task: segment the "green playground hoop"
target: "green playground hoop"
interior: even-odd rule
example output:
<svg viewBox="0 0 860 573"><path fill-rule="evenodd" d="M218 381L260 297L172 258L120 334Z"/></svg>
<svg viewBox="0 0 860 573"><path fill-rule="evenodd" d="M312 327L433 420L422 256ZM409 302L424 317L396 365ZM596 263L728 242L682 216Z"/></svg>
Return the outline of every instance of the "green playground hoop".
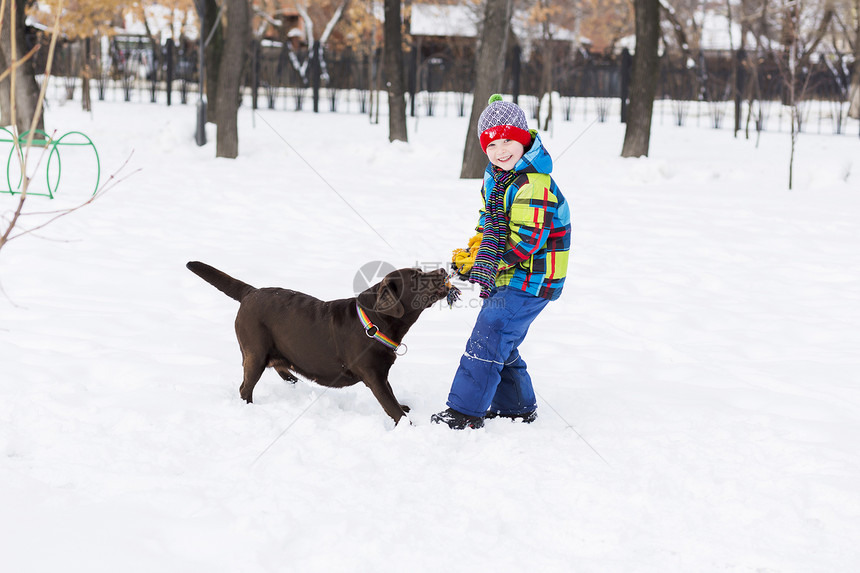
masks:
<svg viewBox="0 0 860 573"><path fill-rule="evenodd" d="M33 144L42 147L50 147L46 168L46 174L47 192L38 192L28 191L28 195L43 196L52 199L58 190L62 172L62 163L59 146L91 147L96 159L96 182L92 194L93 196L98 191L101 174L100 167L100 159L95 145L87 135L79 131L71 131L55 139L42 130L34 130ZM0 138L0 143L7 143L12 144L6 163L6 180L7 188L0 188L0 192L8 193L13 195L21 193L20 189L23 181L23 173L19 174L17 183L13 186L11 179L11 168L16 149L14 135L7 129L0 126L0 131L7 133L10 139ZM23 147L26 143L30 132L25 132L18 137L19 146ZM78 136L86 141L63 141L70 136ZM56 177L52 178L52 165L56 165Z"/></svg>

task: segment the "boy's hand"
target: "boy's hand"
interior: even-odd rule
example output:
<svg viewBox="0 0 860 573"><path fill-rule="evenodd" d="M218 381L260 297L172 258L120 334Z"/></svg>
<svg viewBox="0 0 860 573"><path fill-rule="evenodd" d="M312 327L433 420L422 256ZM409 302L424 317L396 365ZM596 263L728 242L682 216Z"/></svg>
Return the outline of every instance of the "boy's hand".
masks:
<svg viewBox="0 0 860 573"><path fill-rule="evenodd" d="M468 275L474 263L475 257L469 250L461 249L455 249L452 254L452 267L461 278L466 278Z"/></svg>
<svg viewBox="0 0 860 573"><path fill-rule="evenodd" d="M468 278L470 272L474 264L475 260L482 238L482 233L478 233L469 240L467 249L455 249L452 254L452 266L459 276L464 279Z"/></svg>
<svg viewBox="0 0 860 573"><path fill-rule="evenodd" d="M483 237L483 233L479 232L474 235L473 237L469 239L468 244L469 249L476 253L479 247Z"/></svg>

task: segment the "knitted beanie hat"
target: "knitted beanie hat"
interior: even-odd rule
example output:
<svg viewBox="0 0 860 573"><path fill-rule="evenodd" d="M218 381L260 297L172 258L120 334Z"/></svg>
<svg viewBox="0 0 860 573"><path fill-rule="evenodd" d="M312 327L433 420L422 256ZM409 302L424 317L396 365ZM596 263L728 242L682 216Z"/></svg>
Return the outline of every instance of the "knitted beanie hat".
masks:
<svg viewBox="0 0 860 573"><path fill-rule="evenodd" d="M531 145L532 137L529 131L525 114L519 106L511 102L502 101L502 95L494 94L489 98L488 105L479 118L477 131L482 149L485 153L489 143L498 139L509 139L517 141L527 148Z"/></svg>

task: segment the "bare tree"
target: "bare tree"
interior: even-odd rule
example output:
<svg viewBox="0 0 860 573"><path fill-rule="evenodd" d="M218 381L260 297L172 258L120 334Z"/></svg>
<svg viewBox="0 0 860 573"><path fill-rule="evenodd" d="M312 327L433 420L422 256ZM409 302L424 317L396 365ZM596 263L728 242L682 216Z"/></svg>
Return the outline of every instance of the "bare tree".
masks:
<svg viewBox="0 0 860 573"><path fill-rule="evenodd" d="M17 0L0 0L0 64L4 64L1 69L10 72L0 84L3 88L13 90L14 98L0 98L0 103L3 107L2 116L17 128L17 133L21 134L33 128L44 130L42 102L39 98L40 91L36 80L32 57L37 47L25 54L24 24L25 20L24 2Z"/></svg>
<svg viewBox="0 0 860 573"><path fill-rule="evenodd" d="M537 0L531 8L528 15L527 42L536 44L537 48L532 56L539 62L540 75L537 79L538 92L536 115L538 119L538 129L548 130L553 117L553 100L552 95L555 85L553 69L560 54L558 43L555 39L555 31L559 25L575 29L579 27L580 17L571 22L570 18L581 12L578 1L572 4L565 0ZM579 47L577 35L573 42L568 44L573 52Z"/></svg>
<svg viewBox="0 0 860 573"><path fill-rule="evenodd" d="M4 51L0 48L0 70L4 70L0 75L0 125L4 126L16 123L12 118L10 93L11 87L10 81L11 71L11 67L7 64ZM0 19L2 19L3 15L0 15Z"/></svg>
<svg viewBox="0 0 860 573"><path fill-rule="evenodd" d="M305 84L309 83L309 75L315 55L319 51L319 70L323 77L323 81L327 81L327 75L325 57L325 50L336 25L342 20L349 6L349 0L338 0L334 2L322 3L309 0L296 0L294 5L301 18L304 29L304 35L308 48L306 56L302 59L298 53L294 50L291 42L286 41L285 45L291 65ZM284 22L279 17L279 11L271 14L255 7L255 14L261 18L261 25L255 33L255 37L261 37L268 26L281 29L285 35L288 30L284 29ZM317 34L317 27L315 22L325 22L321 33Z"/></svg>
<svg viewBox="0 0 860 573"><path fill-rule="evenodd" d="M472 108L465 146L460 178L480 178L486 166L486 157L481 150L476 132L479 118L492 94L501 91L513 3L513 0L487 0L480 45L477 51L476 76Z"/></svg>
<svg viewBox="0 0 860 573"><path fill-rule="evenodd" d="M385 0L384 7L384 65L386 70L389 112L389 141L407 141L405 89L402 42L401 0Z"/></svg>
<svg viewBox="0 0 860 573"><path fill-rule="evenodd" d="M790 0L784 3L782 10L784 20L783 31L785 58L776 60L781 64L780 69L786 90L786 104L790 107L791 119L791 148L789 166L788 188L793 189L793 171L797 140L801 131L803 117L799 105L804 99L810 76L806 73L811 56L817 49L829 28L834 16L833 0L825 0L820 20L811 36L804 36L801 23L806 19L815 17L816 10L811 14L805 14L803 4Z"/></svg>
<svg viewBox="0 0 860 573"><path fill-rule="evenodd" d="M289 37L290 31L282 17L283 13L281 9L267 12L265 8L255 6L254 12L260 19L260 25L253 34L255 38L261 38L269 26L276 28L284 39L284 48L292 68L297 72L305 88L309 85L313 88L313 103L315 112L319 111L320 88L329 84L329 78L326 59L326 49L335 28L344 18L350 6L350 0L294 0L294 5L304 27L304 38L307 43L307 53L303 56L296 51ZM322 32L318 34L318 25L323 23Z"/></svg>
<svg viewBox="0 0 860 573"><path fill-rule="evenodd" d="M701 47L699 43L701 31L693 15L698 3L694 2L694 6L684 6L684 14L679 14L670 0L659 0L662 15L671 26L675 40L675 49L681 53L682 59L681 69L687 71L685 81L696 87L697 94L702 94L705 88L702 71L698 65L698 59L695 55L689 39L687 30L682 21L689 27L690 34L695 40L697 52L701 55Z"/></svg>
<svg viewBox="0 0 860 573"><path fill-rule="evenodd" d="M649 151L651 119L659 71L658 43L660 31L659 0L635 0L635 16L636 44L630 86L630 99L622 157L634 157L647 156Z"/></svg>
<svg viewBox="0 0 860 573"><path fill-rule="evenodd" d="M217 109L219 78L222 58L224 51L224 32L223 19L225 7L216 0L197 0L198 7L202 7L204 14L203 22L201 27L203 37L206 42L204 52L204 69L201 74L205 80L206 101L206 109L207 121L217 123L218 115Z"/></svg>
<svg viewBox="0 0 860 573"><path fill-rule="evenodd" d="M238 156L238 109L240 102L240 86L243 68L245 64L250 36L250 6L248 0L225 0L227 24L225 31L224 49L219 67L215 121L217 125L216 146L216 157L234 158Z"/></svg>
<svg viewBox="0 0 860 573"><path fill-rule="evenodd" d="M855 119L860 119L860 0L853 0L852 9L852 14L848 14L845 19L849 21L853 16L853 30L843 22L842 26L845 32L845 37L853 52L853 70L851 74L851 81L849 91L849 107L848 116Z"/></svg>

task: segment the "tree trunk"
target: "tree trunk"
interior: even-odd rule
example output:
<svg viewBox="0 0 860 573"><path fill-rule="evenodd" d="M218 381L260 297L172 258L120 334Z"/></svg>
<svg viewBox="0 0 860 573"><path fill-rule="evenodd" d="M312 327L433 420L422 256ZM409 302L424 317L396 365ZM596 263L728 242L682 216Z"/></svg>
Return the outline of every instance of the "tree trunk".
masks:
<svg viewBox="0 0 860 573"><path fill-rule="evenodd" d="M854 119L860 119L860 57L856 58L853 65L854 70L851 77L851 81L849 89L849 107L848 116Z"/></svg>
<svg viewBox="0 0 860 573"><path fill-rule="evenodd" d="M401 0L385 0L384 7L384 67L386 71L389 112L389 141L407 141L405 89L401 25Z"/></svg>
<svg viewBox="0 0 860 573"><path fill-rule="evenodd" d="M10 124L14 123L20 135L30 130L32 121L37 112L37 107L40 90L35 76L35 70L32 58L18 67L15 72L15 99L16 117L12 119L11 110L11 97L0 98L0 105L4 106L2 116ZM5 71L14 61L12 53L12 34L14 33L16 46L15 59L20 60L27 52L24 35L24 23L25 19L24 2L18 0L6 0L0 33L0 63L4 64L1 69ZM7 91L7 96L11 95L12 79L11 75L2 84L2 88ZM44 131L44 119L41 112L35 128ZM15 20L12 19L12 1L16 3Z"/></svg>
<svg viewBox="0 0 860 573"><path fill-rule="evenodd" d="M81 67L81 78L82 92L81 97L82 111L91 112L92 108L90 88L91 69L91 39L87 38L83 40L84 45L83 56L83 64Z"/></svg>
<svg viewBox="0 0 860 573"><path fill-rule="evenodd" d="M543 47L541 71L541 93L538 102L538 128L544 131L548 131L552 118L553 111L552 104L553 81L552 70L554 62L553 53L553 45L551 40L546 40Z"/></svg>
<svg viewBox="0 0 860 573"><path fill-rule="evenodd" d="M621 54L620 68L621 100L620 119L621 123L627 123L627 118L629 102L630 79L632 63L632 57L628 49L624 48Z"/></svg>
<svg viewBox="0 0 860 573"><path fill-rule="evenodd" d="M250 8L248 0L225 0L227 21L224 45L218 76L215 122L217 126L216 145L216 157L234 158L238 156L238 134L237 119L240 100L240 85L243 69L246 59L246 52L250 38Z"/></svg>
<svg viewBox="0 0 860 573"><path fill-rule="evenodd" d="M472 108L465 146L460 178L481 178L487 164L487 158L481 150L477 133L478 120L487 103L490 96L501 91L504 68L506 58L508 35L512 13L513 0L487 0L480 46L477 51L476 76Z"/></svg>
<svg viewBox="0 0 860 573"><path fill-rule="evenodd" d="M14 123L11 117L11 100L10 95L11 85L9 77L0 80L0 127L11 125ZM5 58L5 53L0 45L0 70L4 71L9 68Z"/></svg>
<svg viewBox="0 0 860 573"><path fill-rule="evenodd" d="M733 55L732 70L732 81L734 100L734 115L735 119L734 126L734 136L737 137L741 129L742 117L743 90L746 83L746 51L742 48Z"/></svg>
<svg viewBox="0 0 860 573"><path fill-rule="evenodd" d="M856 17L855 24L854 57L853 72L851 75L851 81L849 89L849 100L850 104L848 114L852 119L860 119L860 0L855 0L854 3Z"/></svg>
<svg viewBox="0 0 860 573"><path fill-rule="evenodd" d="M636 44L630 88L630 102L622 153L622 157L648 156L653 105L659 73L658 41L660 32L659 7L659 0L635 0L635 24Z"/></svg>
<svg viewBox="0 0 860 573"><path fill-rule="evenodd" d="M205 4L205 12L204 39L208 39L213 29L217 26L209 43L205 48L205 86L207 105L207 121L217 123L217 91L219 83L219 73L224 50L224 35L223 20L218 19L220 12L219 4L214 0L202 0Z"/></svg>

